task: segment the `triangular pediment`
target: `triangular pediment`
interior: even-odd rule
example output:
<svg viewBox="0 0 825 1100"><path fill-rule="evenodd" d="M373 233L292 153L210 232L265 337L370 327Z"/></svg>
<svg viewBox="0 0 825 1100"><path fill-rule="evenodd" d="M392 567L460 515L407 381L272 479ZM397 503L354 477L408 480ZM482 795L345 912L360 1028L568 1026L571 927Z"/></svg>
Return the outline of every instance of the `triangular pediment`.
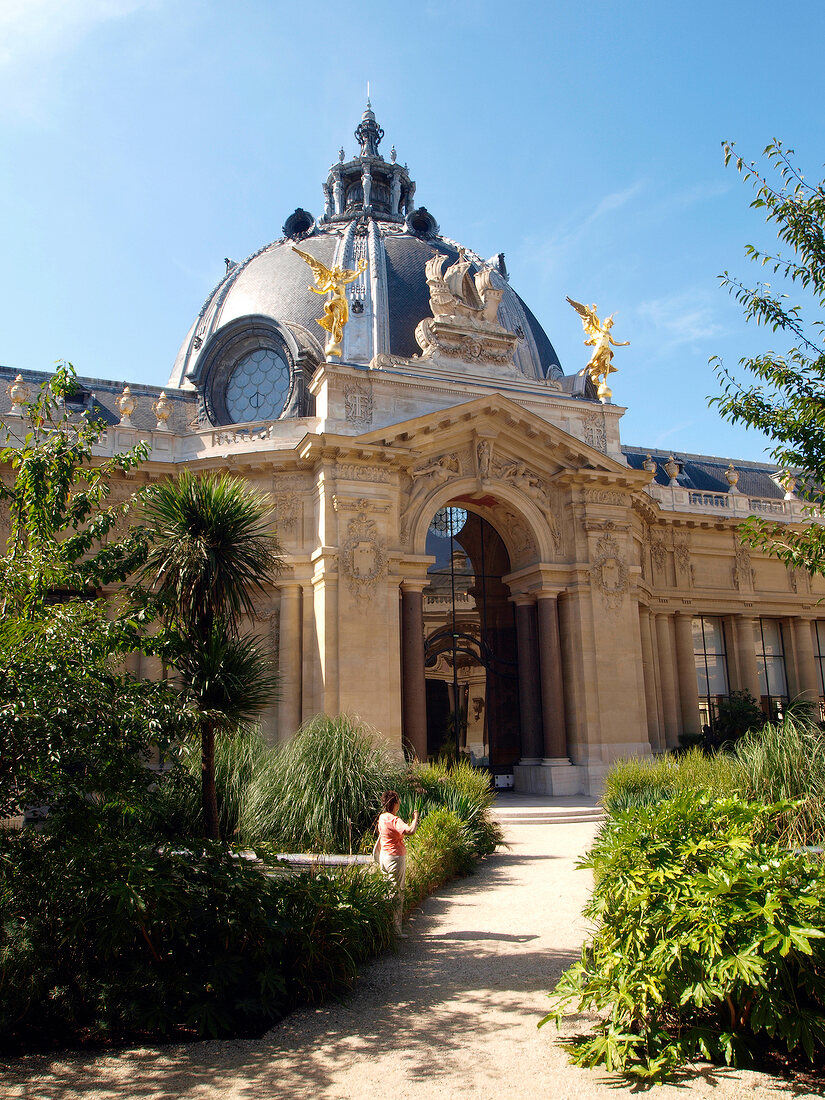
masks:
<svg viewBox="0 0 825 1100"><path fill-rule="evenodd" d="M646 483L647 475L640 479L637 472L499 393L475 399L360 435L354 443L410 451L416 460L450 450L471 438L477 441L490 440L498 456L528 460L548 477L565 472L608 476L608 480L628 478L634 486Z"/></svg>

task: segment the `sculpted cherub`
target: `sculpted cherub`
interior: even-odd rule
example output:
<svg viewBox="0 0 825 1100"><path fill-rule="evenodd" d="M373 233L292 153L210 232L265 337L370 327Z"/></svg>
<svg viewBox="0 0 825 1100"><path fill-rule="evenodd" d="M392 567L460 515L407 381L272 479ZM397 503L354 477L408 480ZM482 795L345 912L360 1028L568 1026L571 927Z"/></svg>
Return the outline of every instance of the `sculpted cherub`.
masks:
<svg viewBox="0 0 825 1100"><path fill-rule="evenodd" d="M613 352L611 347L629 346L630 341L616 343L610 332L613 325L613 313L602 322L597 315L595 304L588 306L567 297L567 301L581 316L584 330L586 335L585 346L593 346L593 351L587 367L592 382L597 388L598 396L605 401L613 396L607 384L607 376L617 370L612 364Z"/></svg>
<svg viewBox="0 0 825 1100"><path fill-rule="evenodd" d="M315 277L315 285L308 288L312 292L323 295L330 292L331 296L324 304L324 316L316 322L331 334L326 349L328 355L342 356L341 342L344 326L349 318L349 310L344 287L359 277L367 267L367 259L361 258L356 271L334 266L331 270L313 256L294 246L293 251L300 255L311 268Z"/></svg>

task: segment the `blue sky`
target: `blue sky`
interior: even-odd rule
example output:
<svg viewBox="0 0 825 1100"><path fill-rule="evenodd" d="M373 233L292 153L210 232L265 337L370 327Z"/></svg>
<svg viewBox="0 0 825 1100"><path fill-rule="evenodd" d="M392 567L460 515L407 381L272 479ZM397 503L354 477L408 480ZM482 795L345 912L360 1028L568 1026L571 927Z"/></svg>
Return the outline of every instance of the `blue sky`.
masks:
<svg viewBox="0 0 825 1100"><path fill-rule="evenodd" d="M724 268L755 279L743 253L745 243L771 243L772 233L748 206L752 192L722 160L721 141L732 138L749 158L776 136L791 145L812 180L822 177L824 76L820 58L825 12L821 0L799 0L787 16L773 2L751 1L536 3L481 0L285 4L274 0L4 0L0 4L0 214L4 259L0 276L0 363L17 368L44 369L63 356L86 375L163 384L188 327L224 268L224 256L240 259L281 234L282 222L298 206L322 213L321 184L342 143L351 155L368 79L378 119L417 183L416 200L432 212L446 235L487 256L504 251L513 284L542 321L568 374L587 362L579 319L565 301L566 294L616 313L615 337L632 345L617 352L613 401L629 408L621 425L624 443L759 460L765 447L762 437L721 423L705 400L717 387L707 359L717 353L729 365L774 343L773 334L746 324L716 279Z"/></svg>

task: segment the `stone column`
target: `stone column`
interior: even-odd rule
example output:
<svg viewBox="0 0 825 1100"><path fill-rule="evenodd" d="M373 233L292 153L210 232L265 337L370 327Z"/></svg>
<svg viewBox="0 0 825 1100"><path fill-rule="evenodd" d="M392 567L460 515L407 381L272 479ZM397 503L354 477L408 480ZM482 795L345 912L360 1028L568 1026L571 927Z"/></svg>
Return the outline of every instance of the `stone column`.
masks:
<svg viewBox="0 0 825 1100"><path fill-rule="evenodd" d="M425 579L420 581L404 581L401 590L402 608L402 721L403 737L419 760L425 761L427 757L427 726L423 603L423 589L427 583Z"/></svg>
<svg viewBox="0 0 825 1100"><path fill-rule="evenodd" d="M301 587L298 583L280 585L279 689L278 712L278 740L283 741L295 734L301 722L301 609L300 605Z"/></svg>
<svg viewBox="0 0 825 1100"><path fill-rule="evenodd" d="M531 595L515 595L518 662L519 704L521 727L521 764L540 764L543 752L543 736L541 715L540 677L538 660L535 600Z"/></svg>
<svg viewBox="0 0 825 1100"><path fill-rule="evenodd" d="M676 684L675 656L671 636L669 617L667 614L657 614L655 618L657 645L658 645L661 683L665 742L666 748L674 748L678 746L679 723L679 708Z"/></svg>
<svg viewBox="0 0 825 1100"><path fill-rule="evenodd" d="M802 697L805 702L818 703L820 691L817 663L814 655L812 625L810 620L794 617L790 619L795 660L793 667L793 694Z"/></svg>
<svg viewBox="0 0 825 1100"><path fill-rule="evenodd" d="M648 608L640 605L640 625L643 669L648 735L652 751L657 752L664 751L664 741L660 727L656 685L656 676L653 640L651 626L651 616Z"/></svg>
<svg viewBox="0 0 825 1100"><path fill-rule="evenodd" d="M545 764L569 763L567 746L557 596L553 592L539 592L537 599L537 612L543 734L543 752Z"/></svg>
<svg viewBox="0 0 825 1100"><path fill-rule="evenodd" d="M758 703L761 697L761 692L756 655L754 628L754 621L752 617L744 614L736 614L734 618L736 652L738 675L738 690L748 690Z"/></svg>
<svg viewBox="0 0 825 1100"><path fill-rule="evenodd" d="M684 612L677 612L675 616L676 652L679 696L680 701L682 730L686 734L698 735L701 731L700 721L698 687L696 674L692 632L692 616Z"/></svg>
<svg viewBox="0 0 825 1100"><path fill-rule="evenodd" d="M301 645L301 721L307 721L321 710L315 697L315 669L318 662L318 641L316 633L314 598L314 589L311 582L302 584L302 622Z"/></svg>

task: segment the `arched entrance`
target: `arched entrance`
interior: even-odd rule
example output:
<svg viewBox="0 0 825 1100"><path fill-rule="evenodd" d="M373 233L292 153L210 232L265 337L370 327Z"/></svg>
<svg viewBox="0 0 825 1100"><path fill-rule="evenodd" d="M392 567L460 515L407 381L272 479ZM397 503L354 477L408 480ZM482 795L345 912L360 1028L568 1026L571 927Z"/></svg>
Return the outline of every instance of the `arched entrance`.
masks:
<svg viewBox="0 0 825 1100"><path fill-rule="evenodd" d="M497 771L509 771L521 756L517 643L514 608L502 578L510 572L511 562L505 543L491 523L464 505L450 504L438 510L430 523L426 541L426 553L436 559L427 571L428 586L423 590L424 652L427 722L427 752L430 757L450 748L468 756L473 763Z"/></svg>

